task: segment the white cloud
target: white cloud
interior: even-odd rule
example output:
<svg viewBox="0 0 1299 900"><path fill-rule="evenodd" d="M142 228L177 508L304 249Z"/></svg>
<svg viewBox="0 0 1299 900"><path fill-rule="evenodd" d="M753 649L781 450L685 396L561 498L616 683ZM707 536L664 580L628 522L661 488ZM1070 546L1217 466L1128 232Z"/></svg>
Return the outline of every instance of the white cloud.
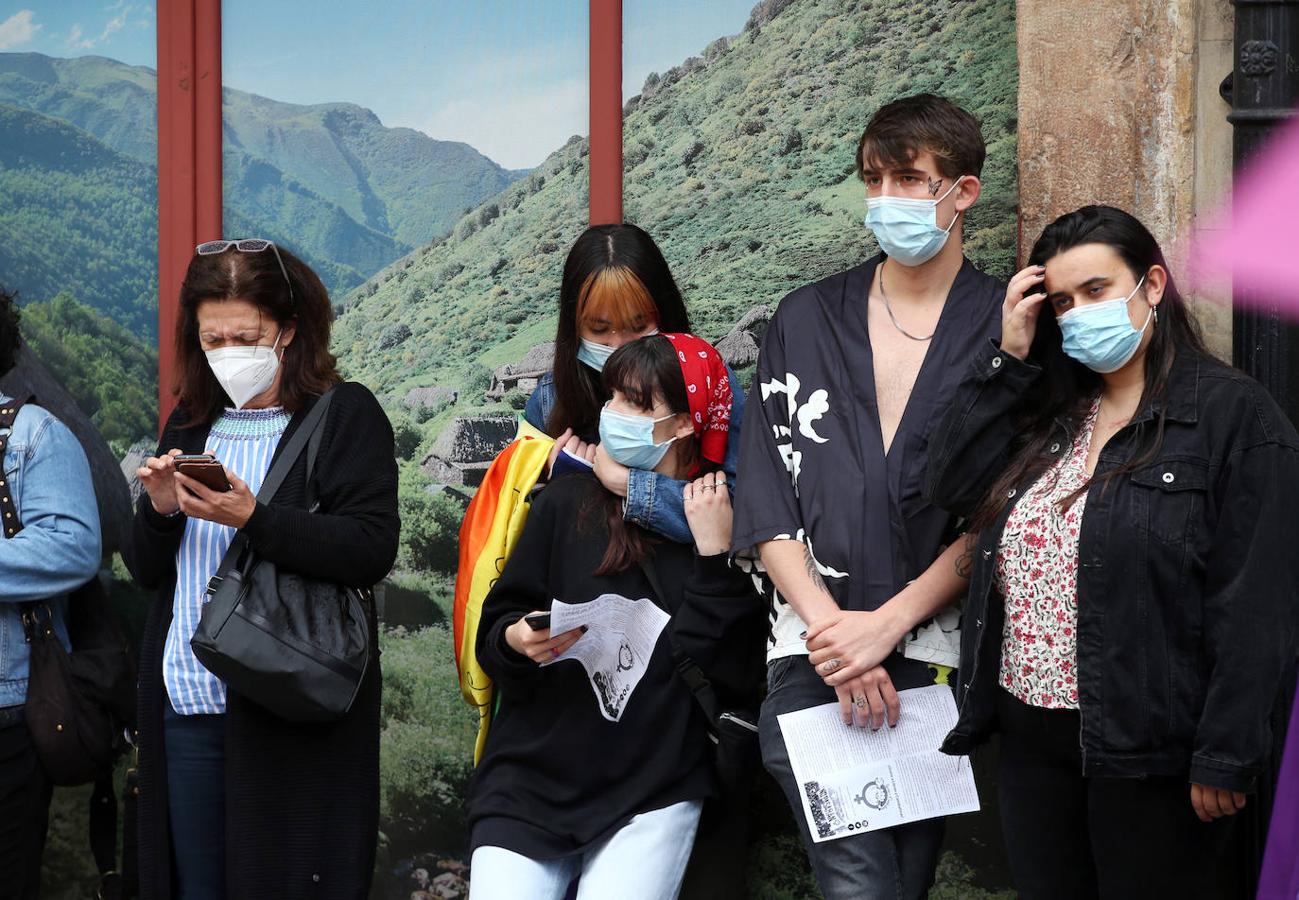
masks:
<svg viewBox="0 0 1299 900"><path fill-rule="evenodd" d="M588 130L588 82L584 79L573 79L531 90L516 84L509 93L460 97L444 104L434 111L418 128L435 139L463 141L507 169L535 167L574 134L586 134Z"/></svg>
<svg viewBox="0 0 1299 900"><path fill-rule="evenodd" d="M0 24L0 51L18 47L31 41L42 26L34 22L34 12L28 8L14 14Z"/></svg>
<svg viewBox="0 0 1299 900"><path fill-rule="evenodd" d="M81 25L73 25L68 33L68 47L71 49L89 49L95 45L94 40L84 40Z"/></svg>
<svg viewBox="0 0 1299 900"><path fill-rule="evenodd" d="M135 7L119 3L107 8L108 11L121 10L118 14L109 20L99 35L92 38L86 38L80 25L74 23L67 39L67 46L72 49L89 50L102 43L126 26L130 15Z"/></svg>

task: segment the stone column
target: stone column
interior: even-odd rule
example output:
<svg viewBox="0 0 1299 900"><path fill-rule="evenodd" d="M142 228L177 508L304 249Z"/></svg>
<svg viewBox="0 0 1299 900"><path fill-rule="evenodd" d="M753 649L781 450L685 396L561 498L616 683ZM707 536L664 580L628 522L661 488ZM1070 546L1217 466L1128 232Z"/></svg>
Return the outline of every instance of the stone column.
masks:
<svg viewBox="0 0 1299 900"><path fill-rule="evenodd" d="M1162 243L1176 275L1185 271L1187 240L1198 216L1206 215L1227 191L1231 176L1231 129L1225 118L1229 108L1217 94L1217 85L1231 69L1232 14L1229 0L1094 0L1065 4L1052 0L1017 0L1019 83L1020 260L1046 224L1062 213L1090 203L1103 203L1126 209L1142 220ZM1230 295L1193 298L1212 347L1225 358L1230 358Z"/></svg>

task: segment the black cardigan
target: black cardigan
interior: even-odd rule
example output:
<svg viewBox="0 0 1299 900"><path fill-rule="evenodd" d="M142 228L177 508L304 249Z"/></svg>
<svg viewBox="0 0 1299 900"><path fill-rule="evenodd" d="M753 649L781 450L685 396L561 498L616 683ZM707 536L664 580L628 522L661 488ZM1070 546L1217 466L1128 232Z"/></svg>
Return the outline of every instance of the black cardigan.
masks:
<svg viewBox="0 0 1299 900"><path fill-rule="evenodd" d="M500 701L481 760L471 783L468 802L472 846L501 846L533 858L552 858L585 850L613 833L634 815L714 793L707 725L692 694L676 673L672 642L707 674L725 707L752 695L763 672L765 612L750 579L728 565L726 554L698 558L690 547L663 540L655 547L653 565L666 597L657 597L641 568L596 577L609 537L600 503L608 496L593 476L582 474L555 480L535 501L518 543L483 606L476 644L479 661L498 687ZM569 659L543 668L509 648L503 632L526 612L549 609L552 598L571 603L587 602L607 592L634 599L651 598L673 616L656 644L646 671L617 723L604 718L583 666Z"/></svg>
<svg viewBox="0 0 1299 900"><path fill-rule="evenodd" d="M371 667L352 710L339 722L320 725L288 723L230 691L226 701L226 875L229 898L360 898L368 893L375 857L378 822L379 723L381 679L378 666ZM372 586L389 573L398 546L397 475L391 426L374 396L362 385L346 382L337 388L325 423L313 479L319 510L306 512L306 459L300 457L270 505L259 505L245 528L257 553L286 570L359 587ZM161 714L166 697L162 676L162 654L172 617L177 555L187 518L158 516L145 493L140 499L124 555L129 570L142 586L159 590L146 619L139 669L140 800L139 809L139 859L142 898L170 898L173 893ZM203 452L211 423L183 428L189 414L179 408L168 420L157 452L178 448L187 453ZM306 413L306 408L295 413L280 443L283 447Z"/></svg>

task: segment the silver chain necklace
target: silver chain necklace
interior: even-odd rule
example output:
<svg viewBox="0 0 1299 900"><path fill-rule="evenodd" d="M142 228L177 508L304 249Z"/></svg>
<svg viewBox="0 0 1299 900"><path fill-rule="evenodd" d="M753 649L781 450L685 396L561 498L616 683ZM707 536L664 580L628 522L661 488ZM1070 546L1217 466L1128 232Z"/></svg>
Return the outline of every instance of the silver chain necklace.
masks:
<svg viewBox="0 0 1299 900"><path fill-rule="evenodd" d="M929 335L924 337L920 337L912 334L902 327L892 310L884 287L883 274L884 263L881 262L878 267L879 275L879 286L881 295L888 315L894 327L904 336L914 341L923 342L931 340L936 332L936 330Z"/></svg>

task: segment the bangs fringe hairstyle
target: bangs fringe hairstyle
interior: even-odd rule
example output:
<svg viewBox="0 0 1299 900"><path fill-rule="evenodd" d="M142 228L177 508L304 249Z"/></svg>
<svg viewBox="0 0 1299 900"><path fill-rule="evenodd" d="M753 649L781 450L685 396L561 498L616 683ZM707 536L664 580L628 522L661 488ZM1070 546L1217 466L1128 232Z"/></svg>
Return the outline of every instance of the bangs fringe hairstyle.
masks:
<svg viewBox="0 0 1299 900"><path fill-rule="evenodd" d="M608 322L612 328L622 331L634 325L639 314L643 326L652 317L661 332L690 332L689 321L682 297L662 253L647 232L630 223L589 227L575 242L565 261L559 300L559 315L552 372L556 399L545 429L554 438L568 428L580 435L593 433L597 429L600 409L606 398L600 380L600 373L580 362L576 356L580 346L581 324L595 316Z"/></svg>
<svg viewBox="0 0 1299 900"><path fill-rule="evenodd" d="M578 304L577 316L580 324L589 327L604 323L616 331L640 330L658 319L658 310L645 285L626 265L605 268L591 274L583 284Z"/></svg>
<svg viewBox="0 0 1299 900"><path fill-rule="evenodd" d="M650 413L659 399L665 402L672 413L689 415L689 404L684 375L675 349L670 341L661 335L651 335L626 344L611 355L602 372L602 385L610 396L616 390L645 413ZM635 566L648 557L655 539L650 532L624 519L621 498L608 491L601 491L593 505L595 515L599 515L606 524L610 540L596 575L616 574ZM698 437L692 434L677 441L685 446L684 462L688 465L697 460L700 448ZM718 467L709 461L703 471L714 471Z"/></svg>
<svg viewBox="0 0 1299 900"><path fill-rule="evenodd" d="M970 113L946 99L930 93L924 93L891 102L877 111L867 125L859 141L856 159L857 176L864 180L864 172L910 167L920 152L927 151L933 154L940 172L950 180L966 175L980 176L986 155L986 147L978 120Z"/></svg>
<svg viewBox="0 0 1299 900"><path fill-rule="evenodd" d="M216 421L229 400L209 366L201 346L197 316L198 306L209 301L243 300L256 306L260 315L274 320L279 328L292 324L296 332L291 345L282 348L280 402L290 414L302 408L308 397L321 395L340 380L335 356L329 350L332 312L326 288L314 271L283 246L275 244L292 285L292 300L274 251L244 252L231 248L219 254L193 255L180 290L180 311L176 334L177 379L173 392L190 417L185 427Z"/></svg>
<svg viewBox="0 0 1299 900"><path fill-rule="evenodd" d="M1155 413L1152 419L1137 425L1137 451L1128 462L1100 476L1102 487L1110 480L1152 463L1159 451L1165 432L1168 382L1173 363L1180 353L1210 358L1198 324L1177 287L1160 246L1144 224L1126 212L1109 206L1092 205L1067 213L1048 225L1033 247L1027 265L1044 265L1052 258L1078 246L1096 244L1107 246L1120 256L1135 281L1141 279L1156 264L1169 273L1144 359L1144 390L1133 419L1149 408ZM972 532L991 525L997 519L1008 492L1030 478L1040 477L1056 460L1045 448L1061 425L1072 442L1104 384L1101 376L1064 354L1057 317L1049 304L1042 302L1028 360L1044 370L1018 407L1018 436L1011 449L1009 465L971 516ZM1065 508L1089 489L1090 483L1063 501Z"/></svg>

